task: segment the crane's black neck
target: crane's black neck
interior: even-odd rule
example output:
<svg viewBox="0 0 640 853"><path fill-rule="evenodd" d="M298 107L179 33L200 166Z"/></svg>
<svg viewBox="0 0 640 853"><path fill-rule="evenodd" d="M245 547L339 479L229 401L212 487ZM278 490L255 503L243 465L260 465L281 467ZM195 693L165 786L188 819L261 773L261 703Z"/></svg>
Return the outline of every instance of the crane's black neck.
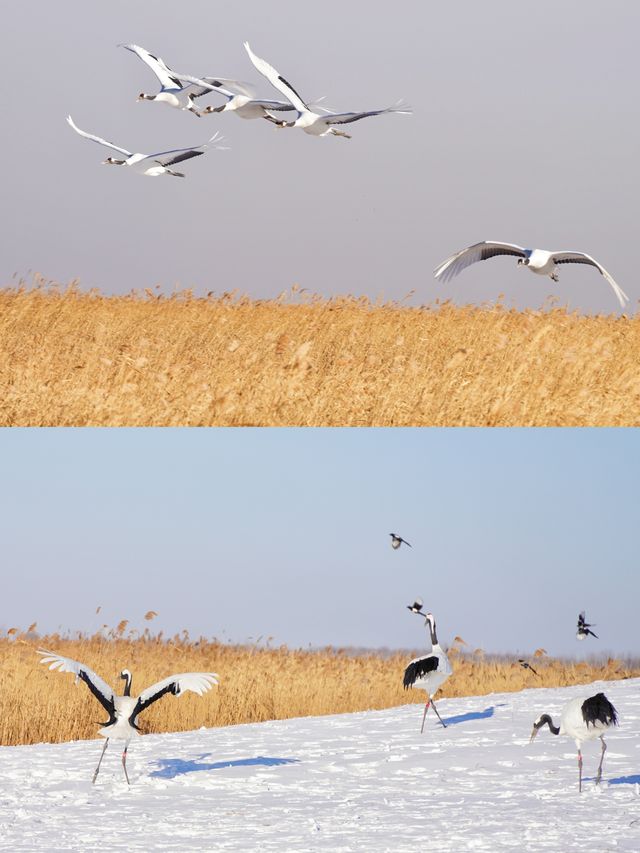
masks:
<svg viewBox="0 0 640 853"><path fill-rule="evenodd" d="M124 670L121 674L121 678L125 681L125 685L123 695L127 697L131 695L132 674L128 670Z"/></svg>
<svg viewBox="0 0 640 853"><path fill-rule="evenodd" d="M554 725L552 718L549 714L543 714L539 719L534 725L534 729L537 731L546 724L553 735L559 735L560 731L560 728Z"/></svg>
<svg viewBox="0 0 640 853"><path fill-rule="evenodd" d="M432 620L427 620L427 625L428 623L430 633L432 646L438 645L435 620L431 619Z"/></svg>

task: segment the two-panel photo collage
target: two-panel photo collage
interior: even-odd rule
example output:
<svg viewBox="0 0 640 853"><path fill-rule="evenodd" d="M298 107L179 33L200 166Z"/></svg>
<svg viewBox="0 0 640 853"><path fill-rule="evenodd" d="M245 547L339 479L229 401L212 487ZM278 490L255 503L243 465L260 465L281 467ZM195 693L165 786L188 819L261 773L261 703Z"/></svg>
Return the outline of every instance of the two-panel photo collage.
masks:
<svg viewBox="0 0 640 853"><path fill-rule="evenodd" d="M628 0L500 0L398 3L193 0L185 7L158 0L55 3L28 1L3 9L2 45L6 85L0 291L0 498L2 525L0 620L0 851L190 853L560 853L640 850L640 683L638 533L640 529L640 286L636 255L640 217L639 5Z"/></svg>

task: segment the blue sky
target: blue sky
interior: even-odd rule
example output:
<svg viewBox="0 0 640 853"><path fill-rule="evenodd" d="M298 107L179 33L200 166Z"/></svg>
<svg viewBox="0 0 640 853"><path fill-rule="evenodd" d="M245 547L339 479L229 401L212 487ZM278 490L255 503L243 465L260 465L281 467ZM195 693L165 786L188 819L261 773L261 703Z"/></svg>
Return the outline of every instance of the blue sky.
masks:
<svg viewBox="0 0 640 853"><path fill-rule="evenodd" d="M637 568L638 490L638 430L239 429L193 430L11 430L0 431L0 498L3 523L3 585L0 626L38 624L43 629L91 629L126 618L139 628L148 609L159 611L154 627L242 641L260 636L297 646L332 644L377 647L421 647L425 641L421 623L404 608L418 594L435 614L443 642L459 634L472 646L491 651L527 651L543 645L552 654L637 651L635 612L640 591ZM602 639L578 646L574 636L576 614L584 607ZM394 552L389 544L389 531L399 532L414 546Z"/></svg>

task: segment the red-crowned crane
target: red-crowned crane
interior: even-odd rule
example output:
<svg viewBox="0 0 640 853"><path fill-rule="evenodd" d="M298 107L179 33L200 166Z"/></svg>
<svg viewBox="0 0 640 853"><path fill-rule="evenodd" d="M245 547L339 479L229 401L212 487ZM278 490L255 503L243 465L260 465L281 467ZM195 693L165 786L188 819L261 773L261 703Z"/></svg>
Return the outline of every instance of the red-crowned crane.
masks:
<svg viewBox="0 0 640 853"><path fill-rule="evenodd" d="M452 673L452 669L446 654L439 644L437 639L435 619L431 613L424 613L422 609L423 603L421 599L417 599L413 605L407 606L411 611L425 618L425 623L429 628L432 647L429 654L412 660L408 665L404 674L403 685L405 689L412 687L425 690L427 694L427 699L422 720L421 734L424 730L426 714L431 705L442 724L446 729L446 725L440 716L433 699L436 692Z"/></svg>
<svg viewBox="0 0 640 853"><path fill-rule="evenodd" d="M513 244L491 241L483 241L461 250L443 261L434 271L435 278L443 282L450 280L472 264L499 256L513 256L518 258L517 265L528 269L532 272L541 275L548 275L554 282L558 281L558 266L562 264L576 264L589 265L596 268L613 290L622 308L630 299L603 266L591 256L578 251L552 251L526 248Z"/></svg>
<svg viewBox="0 0 640 853"><path fill-rule="evenodd" d="M170 676L145 689L139 696L131 696L132 675L128 669L122 670L120 677L125 683L123 695L119 696L113 690L103 679L85 665L47 650L39 649L37 653L44 656L40 663L48 664L50 670L73 673L77 679L84 682L109 715L109 718L98 731L106 740L91 782L95 783L110 738L125 741L122 757L122 764L126 780L130 784L126 766L127 749L131 739L139 733L137 722L138 715L156 701L166 694L179 696L188 691L201 695L210 690L212 686L219 684L217 673L186 673Z"/></svg>
<svg viewBox="0 0 640 853"><path fill-rule="evenodd" d="M578 750L579 782L579 791L582 791L582 770L583 762L581 750L581 746L584 741L600 738L602 743L601 755L596 778L596 784L600 784L604 754L607 748L603 735L606 730L618 724L617 710L602 692L590 697L580 697L570 700L563 708L559 727L555 726L550 715L545 713L534 722L530 742L535 738L538 732L544 725L548 725L550 731L555 735L563 735L573 738Z"/></svg>
<svg viewBox="0 0 640 853"><path fill-rule="evenodd" d="M204 144L188 148L174 149L147 154L143 153L135 153L111 143L101 137L81 130L76 124L69 115L66 122L81 136L119 153L121 157L108 156L102 163L109 165L127 166L140 174L153 177L165 174L184 178L186 174L174 170L168 167L202 155L214 143L213 148L220 148L218 143L223 139L218 132Z"/></svg>

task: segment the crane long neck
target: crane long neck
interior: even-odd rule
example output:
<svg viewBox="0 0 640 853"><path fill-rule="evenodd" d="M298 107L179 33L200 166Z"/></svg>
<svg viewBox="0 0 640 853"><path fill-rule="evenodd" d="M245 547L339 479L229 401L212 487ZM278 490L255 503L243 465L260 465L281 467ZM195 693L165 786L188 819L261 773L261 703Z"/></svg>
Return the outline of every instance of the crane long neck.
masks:
<svg viewBox="0 0 640 853"><path fill-rule="evenodd" d="M127 673L126 677L126 681L124 691L124 696L128 696L127 697L131 695L131 691L132 677L130 673Z"/></svg>
<svg viewBox="0 0 640 853"><path fill-rule="evenodd" d="M554 725L553 721L550 715L544 714L540 719L536 725L536 729L540 729L542 727L546 724L553 735L559 735L560 731L560 728Z"/></svg>
<svg viewBox="0 0 640 853"><path fill-rule="evenodd" d="M436 631L436 625L434 620L427 620L429 628L432 646L436 646L438 643Z"/></svg>

